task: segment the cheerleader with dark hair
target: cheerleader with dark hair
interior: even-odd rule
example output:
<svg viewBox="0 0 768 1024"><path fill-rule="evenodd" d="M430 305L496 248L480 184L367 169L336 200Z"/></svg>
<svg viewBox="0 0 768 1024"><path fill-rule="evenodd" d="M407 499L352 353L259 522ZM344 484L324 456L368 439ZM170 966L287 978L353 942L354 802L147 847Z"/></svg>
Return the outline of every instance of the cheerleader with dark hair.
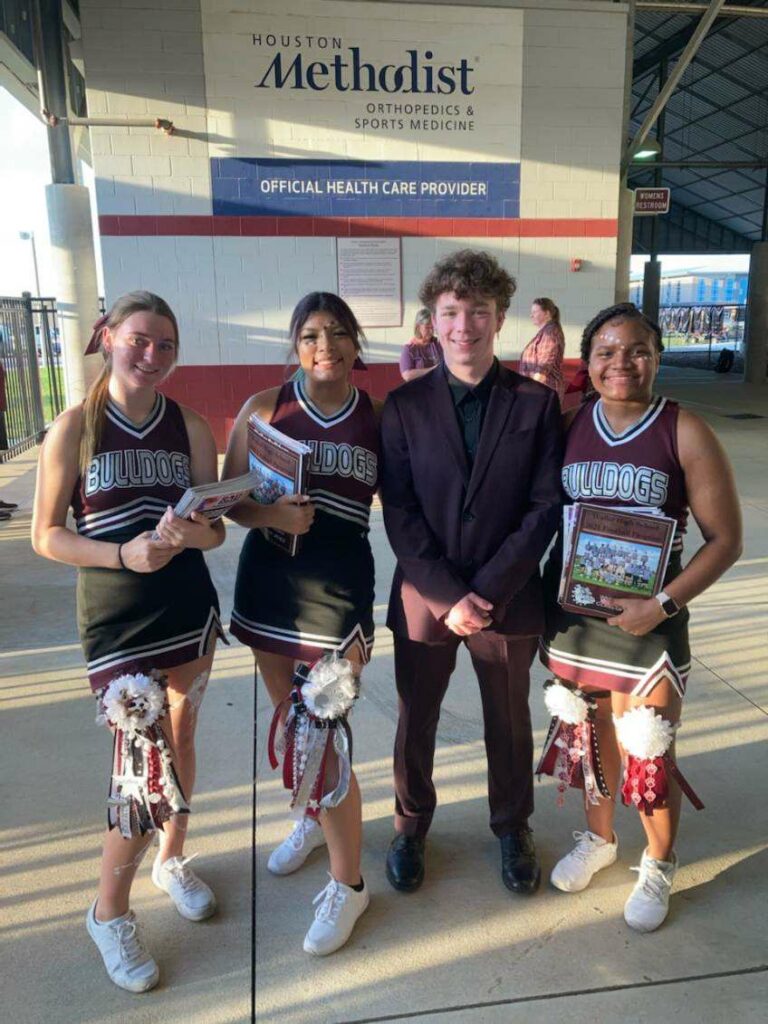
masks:
<svg viewBox="0 0 768 1024"><path fill-rule="evenodd" d="M586 888L595 872L616 861L618 843L613 825L617 792L639 810L647 844L639 869L639 879L625 906L624 919L634 930L651 931L663 924L678 860L675 850L682 792L698 807L702 805L674 762L674 741L690 666L687 605L732 566L741 553L741 516L731 467L713 431L700 417L653 393L662 349L660 329L629 302L602 310L585 329L581 349L596 395L566 416L567 435L562 477L568 500L646 512L657 509L678 522L663 590L655 597L618 600L621 611L607 620L564 611L556 601L562 548L558 542L545 574L550 597L541 657L556 677L545 693L554 724L539 769L559 775L562 784L583 784L586 798L586 831L573 833L577 844L552 870L551 884L568 893ZM703 534L704 543L683 566L682 551L689 509ZM596 735L595 747L583 739Z"/></svg>
<svg viewBox="0 0 768 1024"><path fill-rule="evenodd" d="M378 478L378 403L352 385L350 375L360 355L362 332L353 313L342 299L331 293L315 292L304 297L294 310L290 325L291 346L302 370L288 384L256 394L242 408L231 436L223 476L236 476L248 469L247 430L249 417L257 416L311 448L308 494L304 496L284 496L268 507L248 500L229 512L230 519L250 528L239 561L231 633L250 646L274 706L285 706L298 670L333 652L345 655L358 675L369 659L373 641L374 565L368 537L370 507ZM267 866L274 874L285 875L299 869L313 849L328 843L331 880L315 901L319 907L304 942L305 951L319 956L332 952L347 942L357 919L368 906L368 893L360 872L362 818L360 790L351 771L346 794L337 804L303 816L283 843L271 855ZM303 536L295 558L268 542L262 532L266 526Z"/></svg>

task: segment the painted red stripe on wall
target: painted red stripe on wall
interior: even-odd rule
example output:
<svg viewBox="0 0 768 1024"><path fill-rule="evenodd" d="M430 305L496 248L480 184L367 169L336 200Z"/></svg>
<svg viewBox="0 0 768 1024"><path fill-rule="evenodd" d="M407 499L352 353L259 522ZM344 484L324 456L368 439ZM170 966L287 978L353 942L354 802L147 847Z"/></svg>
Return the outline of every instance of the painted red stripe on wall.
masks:
<svg viewBox="0 0 768 1024"><path fill-rule="evenodd" d="M162 387L163 392L181 403L189 406L206 418L214 434L219 450L224 450L238 412L245 400L255 393L284 383L294 371L295 367L284 364L240 364L236 365L189 365L177 367L174 373ZM388 392L402 383L398 363L369 363L366 371L355 371L352 376L355 385L377 397L384 398ZM569 358L564 360L563 371L569 381L580 365L580 359ZM566 397L565 408L578 403L581 395L573 394ZM516 362L504 360L506 366L516 369Z"/></svg>
<svg viewBox="0 0 768 1024"><path fill-rule="evenodd" d="M533 218L503 219L367 217L252 217L185 215L105 215L98 218L102 236L144 236L345 237L616 237L618 228L617 219L537 219Z"/></svg>

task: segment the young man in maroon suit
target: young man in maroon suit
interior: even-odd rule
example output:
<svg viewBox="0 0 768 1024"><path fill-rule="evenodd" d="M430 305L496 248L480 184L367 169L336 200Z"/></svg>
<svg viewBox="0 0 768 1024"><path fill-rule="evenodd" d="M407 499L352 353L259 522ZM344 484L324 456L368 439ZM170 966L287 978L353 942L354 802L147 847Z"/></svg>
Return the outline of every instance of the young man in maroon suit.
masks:
<svg viewBox="0 0 768 1024"><path fill-rule="evenodd" d="M386 530L398 561L390 595L388 626L393 630L399 714L394 756L396 834L387 856L387 877L396 890L415 891L424 878L424 842L436 804L432 773L439 712L462 641L468 648L479 683L484 717L491 829L501 841L503 882L515 893L534 893L541 877L528 820L533 810L533 746L528 699L530 666L544 622L539 563L557 526L560 510L561 425L557 396L553 391L502 366L494 355L493 346L516 286L514 279L487 253L463 249L440 260L422 285L419 299L432 311L434 328L444 354L443 365L390 393L382 414L382 495Z"/></svg>

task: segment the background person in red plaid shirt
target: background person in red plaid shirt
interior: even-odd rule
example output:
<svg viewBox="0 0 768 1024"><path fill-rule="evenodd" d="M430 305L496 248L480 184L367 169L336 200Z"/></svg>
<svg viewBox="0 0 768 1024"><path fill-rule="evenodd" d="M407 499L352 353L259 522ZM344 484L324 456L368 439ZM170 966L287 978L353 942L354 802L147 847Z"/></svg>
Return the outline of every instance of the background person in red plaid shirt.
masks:
<svg viewBox="0 0 768 1024"><path fill-rule="evenodd" d="M559 309L551 299L544 297L533 299L530 316L538 331L522 353L518 372L542 383L555 390L562 404L565 386L562 370L565 341L561 326Z"/></svg>

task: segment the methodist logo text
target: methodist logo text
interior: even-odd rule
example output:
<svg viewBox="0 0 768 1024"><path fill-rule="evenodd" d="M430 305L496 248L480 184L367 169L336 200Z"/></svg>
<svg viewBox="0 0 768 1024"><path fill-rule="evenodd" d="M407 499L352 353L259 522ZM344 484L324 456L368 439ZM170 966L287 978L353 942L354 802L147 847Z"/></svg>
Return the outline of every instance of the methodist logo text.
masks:
<svg viewBox="0 0 768 1024"><path fill-rule="evenodd" d="M400 64L368 62L362 58L360 48L353 46L327 60L306 59L302 51L288 57L280 50L274 57L255 87L262 89L282 89L322 91L333 87L338 92L443 95L470 95L475 92L471 80L474 70L464 57L456 64L433 64L434 52L425 50L422 57L416 49L405 50L406 61Z"/></svg>

